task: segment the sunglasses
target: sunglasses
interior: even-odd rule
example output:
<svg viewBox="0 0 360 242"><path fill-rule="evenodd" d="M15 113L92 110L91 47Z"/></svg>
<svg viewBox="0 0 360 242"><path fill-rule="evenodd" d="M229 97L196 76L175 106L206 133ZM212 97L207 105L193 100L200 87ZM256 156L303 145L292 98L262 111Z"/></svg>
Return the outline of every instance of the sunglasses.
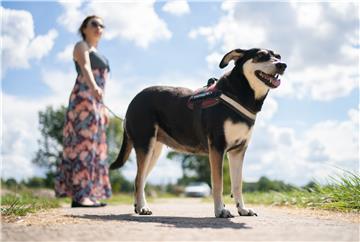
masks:
<svg viewBox="0 0 360 242"><path fill-rule="evenodd" d="M92 27L97 28L99 27L103 29L106 27L104 25L99 23L100 22L95 21L91 21L90 23Z"/></svg>

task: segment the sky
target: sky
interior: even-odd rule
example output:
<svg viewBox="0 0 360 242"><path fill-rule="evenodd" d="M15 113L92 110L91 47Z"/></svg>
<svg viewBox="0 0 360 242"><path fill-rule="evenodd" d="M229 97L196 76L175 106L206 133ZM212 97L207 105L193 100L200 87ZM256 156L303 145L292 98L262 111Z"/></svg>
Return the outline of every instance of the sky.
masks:
<svg viewBox="0 0 360 242"><path fill-rule="evenodd" d="M223 70L217 67L224 54L235 48L247 49L255 47L271 49L280 54L288 66L280 86L270 92L258 117L244 162L244 181L257 181L262 175L297 185L306 185L310 180L325 181L331 175L341 173L343 169L359 173L359 4L351 1L331 2L260 2L238 1L188 1L184 0L164 1L139 1L46 1L1 1L1 10L1 176L6 179L12 177L20 180L35 176L43 176L45 171L31 163L38 148L39 131L38 112L50 105L56 108L67 104L76 76L72 55L73 45L81 39L76 30L87 15L95 14L102 17L106 26L103 38L97 49L109 59L111 72L105 91L105 102L114 112L123 117L132 98L145 87L156 85L182 86L195 89L203 86L210 77L219 77L232 69L233 63ZM166 147L148 180L153 183L162 184L175 181L183 175L179 162L167 160L165 155L171 150ZM136 171L135 162L127 162L121 172L130 180L134 178Z"/></svg>

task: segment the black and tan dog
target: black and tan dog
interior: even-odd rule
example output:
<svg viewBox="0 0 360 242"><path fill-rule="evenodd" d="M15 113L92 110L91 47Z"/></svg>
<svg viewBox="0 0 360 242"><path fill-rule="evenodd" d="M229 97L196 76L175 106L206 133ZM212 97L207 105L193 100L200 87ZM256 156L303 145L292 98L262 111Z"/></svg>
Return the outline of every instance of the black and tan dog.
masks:
<svg viewBox="0 0 360 242"><path fill-rule="evenodd" d="M280 84L279 74L283 74L286 64L280 61L281 57L270 50L262 49L252 49L248 50L236 49L224 55L219 68L224 68L232 60L236 61L233 69L220 78L216 85L216 89L222 92L220 98L221 102L209 108L191 110L186 106L190 96L195 93L187 88L177 87L156 86L147 88L137 94L130 104L127 111L124 126L124 138L120 153L116 161L111 165L110 169L115 169L120 167L126 162L133 147L135 148L138 169L135 181L135 212L144 215L152 214L146 202L144 190L146 179L158 159L164 144L180 152L209 155L214 203L215 216L225 218L232 217L231 213L225 208L222 197L223 187L222 177L223 173L223 157L226 152L230 163L231 188L239 214L243 216L257 215L252 209L245 208L242 195L242 174L243 158L249 142L256 117L256 113L260 111L270 88L277 88Z"/></svg>

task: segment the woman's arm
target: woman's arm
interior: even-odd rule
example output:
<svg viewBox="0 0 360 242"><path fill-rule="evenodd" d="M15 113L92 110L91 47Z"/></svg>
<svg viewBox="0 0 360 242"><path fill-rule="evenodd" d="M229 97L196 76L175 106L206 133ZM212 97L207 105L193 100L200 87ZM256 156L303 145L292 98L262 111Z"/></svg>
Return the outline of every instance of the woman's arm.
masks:
<svg viewBox="0 0 360 242"><path fill-rule="evenodd" d="M97 85L93 75L92 73L90 60L89 53L89 48L87 44L83 41L81 41L76 44L74 48L73 56L75 60L78 64L81 70L81 72L85 79L93 95L96 99L101 100L103 93L102 94L102 89Z"/></svg>

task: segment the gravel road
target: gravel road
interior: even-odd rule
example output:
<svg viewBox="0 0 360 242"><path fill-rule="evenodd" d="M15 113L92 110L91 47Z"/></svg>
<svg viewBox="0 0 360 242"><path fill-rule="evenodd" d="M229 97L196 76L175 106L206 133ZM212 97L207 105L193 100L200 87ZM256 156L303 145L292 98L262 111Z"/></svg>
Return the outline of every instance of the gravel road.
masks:
<svg viewBox="0 0 360 242"><path fill-rule="evenodd" d="M237 217L229 219L217 219L213 217L213 207L211 203L204 203L199 199L164 199L149 204L153 212L152 216L141 216L133 214L133 207L129 205L111 205L101 208L73 208L65 207L29 215L23 218L12 221L2 220L1 241L192 241L196 240L205 241L346 241L359 241L359 214L346 214L299 209L258 206L253 206L259 217ZM227 207L231 209L232 213L236 215L236 208L228 203Z"/></svg>

